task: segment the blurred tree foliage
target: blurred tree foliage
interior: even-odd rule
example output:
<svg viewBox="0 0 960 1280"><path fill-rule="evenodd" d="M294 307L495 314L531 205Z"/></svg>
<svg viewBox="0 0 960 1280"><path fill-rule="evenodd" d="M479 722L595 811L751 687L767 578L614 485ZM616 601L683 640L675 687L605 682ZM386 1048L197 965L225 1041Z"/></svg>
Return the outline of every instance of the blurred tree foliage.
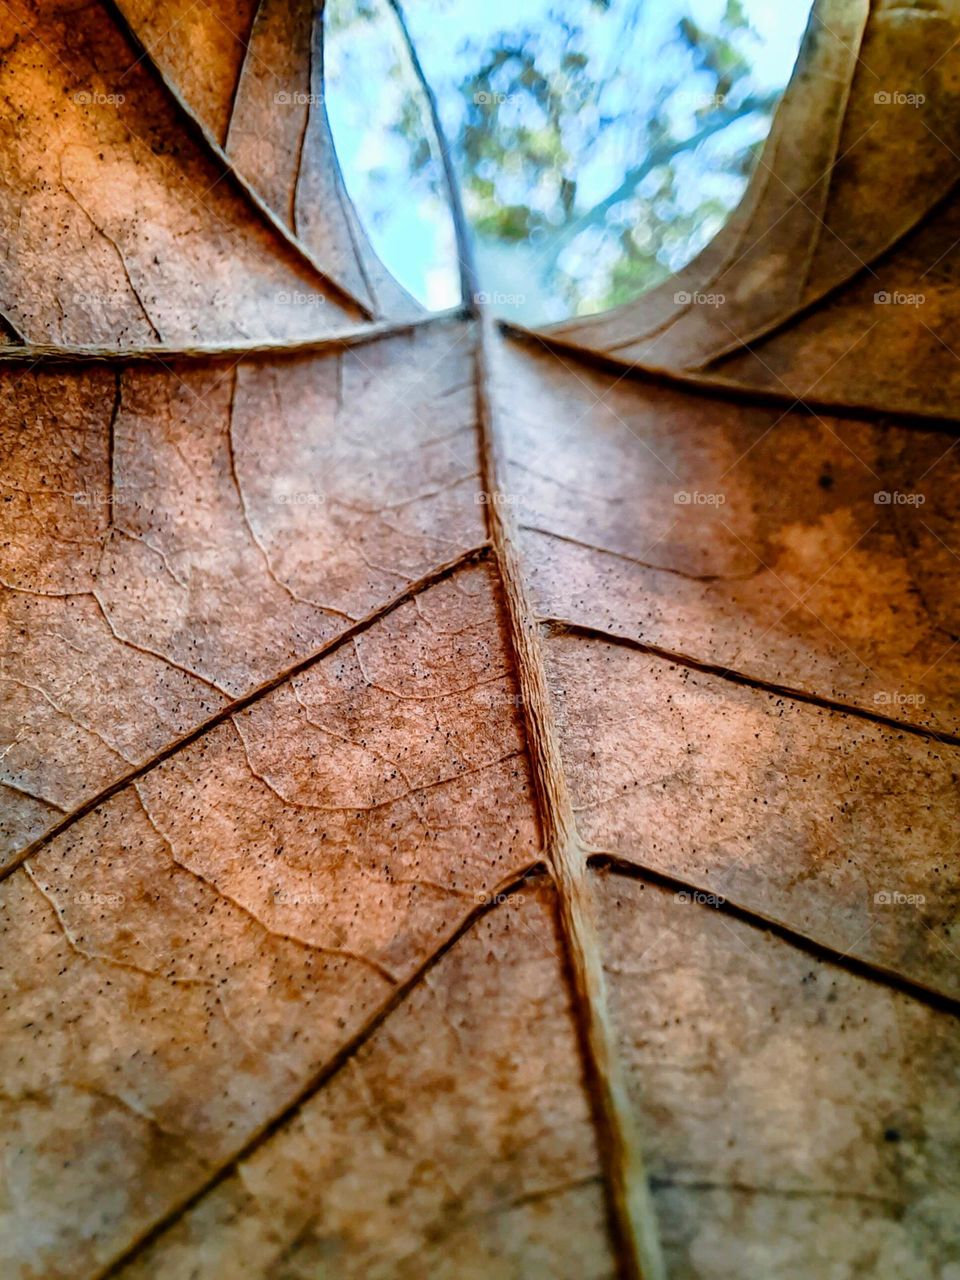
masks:
<svg viewBox="0 0 960 1280"><path fill-rule="evenodd" d="M473 0L407 0L406 16L427 75L437 94L478 248L481 279L502 312L542 320L603 309L634 297L683 265L713 237L741 196L786 78L756 73L762 50L742 0L521 0L477 6ZM407 176L421 175L435 163L416 86L409 78L392 130L407 146ZM340 25L377 22L379 0L339 0L332 6Z"/></svg>

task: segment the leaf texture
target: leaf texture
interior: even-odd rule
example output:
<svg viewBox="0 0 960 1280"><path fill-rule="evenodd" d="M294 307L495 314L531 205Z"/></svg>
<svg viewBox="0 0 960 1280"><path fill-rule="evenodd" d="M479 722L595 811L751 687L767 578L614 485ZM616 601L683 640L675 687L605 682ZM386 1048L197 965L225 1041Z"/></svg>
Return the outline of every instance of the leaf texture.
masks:
<svg viewBox="0 0 960 1280"><path fill-rule="evenodd" d="M721 334L723 309L673 316L662 290L628 309L544 335L502 336L483 314L421 316L372 256L343 190L322 105L322 13L293 2L160 6L8 6L3 41L3 264L3 795L0 1271L19 1280L421 1277L950 1280L958 1254L958 645L954 537L958 484L950 376L913 359L913 318L897 307L809 393L797 389L856 318L865 263L897 262L898 288L924 290L911 236L943 250L951 181L925 128L950 139L954 8L821 3L754 187L728 229L668 291L722 281L744 334ZM923 113L887 124L860 154L867 63L899 85L940 54ZM586 355L642 366L662 336L669 376L597 367ZM951 304L949 251L939 265L938 332ZM757 351L785 380L766 404Z"/></svg>
<svg viewBox="0 0 960 1280"><path fill-rule="evenodd" d="M182 5L180 11L145 0L123 0L119 7L135 40L143 47L210 142L224 153L229 164L329 276L370 313L398 317L416 315L421 309L382 267L373 252L346 193L335 154L325 107L323 84L323 9L287 0L261 0L257 5Z"/></svg>

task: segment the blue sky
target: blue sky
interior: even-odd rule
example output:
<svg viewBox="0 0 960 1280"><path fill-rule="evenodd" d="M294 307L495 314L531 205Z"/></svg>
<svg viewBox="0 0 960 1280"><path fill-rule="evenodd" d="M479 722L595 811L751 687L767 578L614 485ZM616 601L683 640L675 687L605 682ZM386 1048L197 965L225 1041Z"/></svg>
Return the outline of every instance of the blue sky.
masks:
<svg viewBox="0 0 960 1280"><path fill-rule="evenodd" d="M398 115L401 86L389 75L399 47L393 19L385 7L377 21L357 25L328 40L326 103L346 183L380 256L402 283L429 307L442 308L458 302L453 234L436 165L430 165L419 181L409 181L407 143L390 130ZM594 75L616 68L618 58L630 57L636 99L653 101L658 91L681 73L663 53L680 17L687 16L708 29L721 19L727 0L622 0L603 16L586 0L408 0L404 9L426 73L437 93L448 136L456 137L462 105L457 86L473 67L468 45L489 42L499 31L522 27L561 39L557 14L580 22ZM748 47L756 90L780 89L788 80L808 13L806 5L772 5L769 0L741 0L756 34ZM578 166L578 199L598 201L616 186L626 168L644 157L599 147ZM488 255L488 273L501 278L482 282L486 288L503 288L503 281L523 276L520 253L504 249ZM696 152L685 162L684 179L689 185L691 199L699 198L704 169ZM355 12L356 0L328 0L327 9L334 19ZM727 191L716 192L729 204L737 202L743 180L730 177ZM674 269L699 246L679 246ZM751 139L766 132L765 122L753 119Z"/></svg>

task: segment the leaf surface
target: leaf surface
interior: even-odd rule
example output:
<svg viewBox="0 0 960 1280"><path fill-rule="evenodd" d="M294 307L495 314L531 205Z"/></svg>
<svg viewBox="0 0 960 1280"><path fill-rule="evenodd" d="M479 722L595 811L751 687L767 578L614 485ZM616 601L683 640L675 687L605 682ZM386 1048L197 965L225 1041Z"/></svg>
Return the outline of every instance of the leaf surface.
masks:
<svg viewBox="0 0 960 1280"><path fill-rule="evenodd" d="M661 292L620 313L518 341L475 313L417 316L357 233L323 114L321 18L301 4L159 5L8 7L0 80L19 114L4 125L3 400L3 953L0 992L4 1173L0 1271L21 1278L607 1277L786 1280L832 1274L948 1280L957 1258L957 776L956 433L946 380L910 363L913 318L890 306L895 326L841 357L814 404L791 383L853 324L862 266L892 253L904 288L939 270L942 313L954 303L939 231L920 262L904 254L946 216L949 182L922 130L949 123L953 8L821 4L765 157L769 171L701 262L667 288L721 280L750 336L727 337L696 307L674 318ZM925 110L901 136L887 124L853 164L866 61L891 78L941 54ZM756 342L784 351L779 404L756 374ZM671 376L596 365L647 360L658 325ZM798 163L812 189L801 207L777 192Z"/></svg>

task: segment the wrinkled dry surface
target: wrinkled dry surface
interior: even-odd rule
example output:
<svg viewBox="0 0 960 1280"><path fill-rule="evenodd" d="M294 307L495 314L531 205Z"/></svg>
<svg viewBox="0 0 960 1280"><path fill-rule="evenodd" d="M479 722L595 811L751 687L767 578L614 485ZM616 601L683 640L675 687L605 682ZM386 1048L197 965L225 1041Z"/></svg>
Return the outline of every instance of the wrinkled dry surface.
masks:
<svg viewBox="0 0 960 1280"><path fill-rule="evenodd" d="M956 300L947 172L927 128L956 147L956 8L821 3L765 162L803 201L761 176L730 229L707 251L736 306L687 311L667 324L670 379L605 371L559 345L650 364L647 327L663 322L666 294L563 333L507 342L470 317L422 318L374 260L343 191L322 106L322 26L302 5L21 5L3 10L1 217L10 248L0 267L6 333L2 385L3 792L0 1274L21 1280L600 1277L693 1280L956 1280L960 1273L960 1012L958 468L950 363L917 358L917 324L943 343ZM904 286L939 298L940 311L864 302L876 282L856 264L886 253ZM895 89L939 53L923 110L877 103L865 63ZM795 398L832 351L826 409ZM784 379L783 404L756 398L764 367Z"/></svg>

